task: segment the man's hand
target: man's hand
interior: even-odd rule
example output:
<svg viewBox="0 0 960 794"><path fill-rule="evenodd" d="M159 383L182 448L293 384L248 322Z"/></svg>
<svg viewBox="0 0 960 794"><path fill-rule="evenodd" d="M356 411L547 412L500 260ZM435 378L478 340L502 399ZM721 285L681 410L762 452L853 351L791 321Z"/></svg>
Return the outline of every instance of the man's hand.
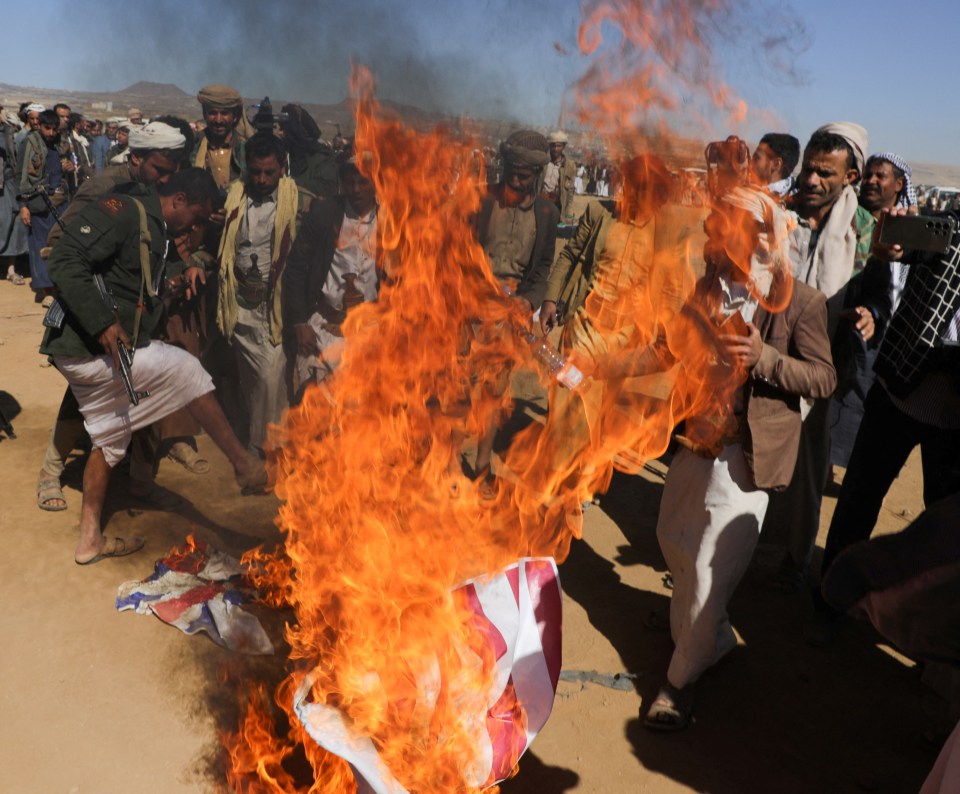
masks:
<svg viewBox="0 0 960 794"><path fill-rule="evenodd" d="M126 333L118 321L116 321L97 335L97 340L107 354L112 357L115 370L119 370L119 354L117 346L118 342L122 342L128 349L131 345L130 341Z"/></svg>
<svg viewBox="0 0 960 794"><path fill-rule="evenodd" d="M67 158L63 158L61 161L62 168L64 172L71 173L76 172L76 165L72 159Z"/></svg>
<svg viewBox="0 0 960 794"><path fill-rule="evenodd" d="M185 262L199 249L203 241L205 229L203 224L196 224L188 231L174 238L176 248L181 260Z"/></svg>
<svg viewBox="0 0 960 794"><path fill-rule="evenodd" d="M865 342L870 340L875 335L875 322L872 312L864 306L859 306L855 308L842 310L838 315L839 318L847 320L854 324L854 328L858 331Z"/></svg>
<svg viewBox="0 0 960 794"><path fill-rule="evenodd" d="M545 301L541 304L539 319L542 332L545 337L551 331L556 324L557 320L557 306L555 301Z"/></svg>
<svg viewBox="0 0 960 794"><path fill-rule="evenodd" d="M295 325L294 328L298 350L301 355L308 356L318 353L318 344L316 334L313 328L308 324L304 323Z"/></svg>
<svg viewBox="0 0 960 794"><path fill-rule="evenodd" d="M748 370L752 369L759 360L763 348L763 344L759 331L755 325L747 323L748 336L724 335L719 336L719 340L730 359L735 361L742 365Z"/></svg>
<svg viewBox="0 0 960 794"><path fill-rule="evenodd" d="M226 218L226 208L221 208L211 213L207 220L208 222L218 226L223 226Z"/></svg>
<svg viewBox="0 0 960 794"><path fill-rule="evenodd" d="M887 208L882 210L882 215L879 222L875 225L871 242L871 254L877 258L887 261L898 261L903 258L904 253L903 248L899 245L887 245L879 243L879 231L885 216L892 216L896 217L908 215L908 210L904 208Z"/></svg>
<svg viewBox="0 0 960 794"><path fill-rule="evenodd" d="M205 285L206 279L206 273L202 267L194 266L190 266L184 271L183 276L188 285L184 292L184 298L189 301L200 293L200 285Z"/></svg>
<svg viewBox="0 0 960 794"><path fill-rule="evenodd" d="M19 211L19 216L21 220L27 227L31 227L31 215L30 211L28 207L22 207Z"/></svg>

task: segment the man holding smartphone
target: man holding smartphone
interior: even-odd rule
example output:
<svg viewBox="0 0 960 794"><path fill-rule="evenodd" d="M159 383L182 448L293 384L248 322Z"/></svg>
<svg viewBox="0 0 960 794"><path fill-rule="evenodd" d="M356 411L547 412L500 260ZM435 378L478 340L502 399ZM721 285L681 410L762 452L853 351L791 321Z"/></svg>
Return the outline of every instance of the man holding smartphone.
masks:
<svg viewBox="0 0 960 794"><path fill-rule="evenodd" d="M921 446L925 507L960 491L960 341L960 233L954 232L948 251L943 254L908 252L903 256L911 265L898 307L890 316L890 294L881 293L875 309L881 317L891 316L874 367L877 378L865 401L865 410L829 530L821 571L825 575L840 552L857 542L868 539L876 523L884 497L915 446ZM818 598L816 618L807 631L808 641L824 645L832 642L840 615ZM905 215L906 209L892 209L889 216Z"/></svg>
<svg viewBox="0 0 960 794"><path fill-rule="evenodd" d="M866 340L848 336L850 364L847 368L849 375L840 385L830 405L831 448L830 461L834 466L848 467L853 446L864 411L863 403L875 379L873 368L881 339ZM895 153L885 152L871 155L866 162L860 190L860 206L871 213L879 223L884 213L896 207L905 209L910 214L917 213L917 200L911 179L912 173L909 165ZM890 283L887 288L894 311L905 283L909 265L893 259L888 262L873 258L868 268L875 268L880 272L868 276L867 272L854 278L848 288L847 306L868 302L869 298L861 297L868 281Z"/></svg>

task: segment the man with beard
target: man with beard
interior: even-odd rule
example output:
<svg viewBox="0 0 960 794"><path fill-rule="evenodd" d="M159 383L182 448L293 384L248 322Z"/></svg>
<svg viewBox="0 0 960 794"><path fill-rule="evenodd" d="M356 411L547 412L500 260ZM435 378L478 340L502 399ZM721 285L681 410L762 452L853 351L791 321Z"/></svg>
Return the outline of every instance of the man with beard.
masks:
<svg viewBox="0 0 960 794"><path fill-rule="evenodd" d="M83 184L77 195L62 216L65 224L69 223L83 210L108 196L123 184L132 183L147 186L164 184L179 168L184 155L185 138L175 129L158 121L137 129L132 135L134 147L128 162L112 165ZM68 389L62 401L36 485L38 506L45 511L59 511L67 509L60 481L67 457L78 445L84 434L82 417L72 392ZM153 485L152 467L147 467L144 476L137 476L136 467L131 466L131 476L134 481L131 491L138 496L144 496L152 491ZM64 233L59 225L54 225L47 239L48 248L55 248Z"/></svg>
<svg viewBox="0 0 960 794"><path fill-rule="evenodd" d="M887 258L900 255L911 264L895 311L890 315L890 292L872 290L868 297L877 301L869 306L887 323L874 365L876 379L865 400L863 414L827 536L821 570L825 578L844 550L869 538L876 524L885 496L915 447L920 447L923 476L923 499L925 508L960 491L960 380L960 234L954 232L946 253L890 250L882 260L873 260L888 277ZM814 618L804 629L808 643L820 646L832 643L841 614L828 605L817 591ZM907 209L893 208L890 215L906 215Z"/></svg>
<svg viewBox="0 0 960 794"><path fill-rule="evenodd" d="M563 154L568 141L567 135L562 131L558 130L549 134L548 139L550 160L544 169L543 184L542 190L544 197L554 203L563 219L567 217L570 204L575 193L574 188L577 171L576 164Z"/></svg>
<svg viewBox="0 0 960 794"><path fill-rule="evenodd" d="M45 246L48 235L56 222L55 217L41 193L46 192L54 208L61 208L69 199L64 174L72 164L62 158L59 150L60 138L60 121L54 111L44 110L39 115L39 128L28 135L24 142L23 156L20 160L19 197L19 218L28 228L28 247L31 275L31 286L46 307L52 303L53 288L41 250Z"/></svg>
<svg viewBox="0 0 960 794"><path fill-rule="evenodd" d="M282 298L282 278L288 255L296 237L299 211L299 191L293 179L285 175L285 151L281 140L268 132L259 132L246 141L246 179L232 184L224 209L226 217L219 250L217 326L235 353L242 401L248 419L247 446L254 453L263 454L267 447L267 425L280 422L283 410L288 406L285 374L287 361L283 345Z"/></svg>
<svg viewBox="0 0 960 794"><path fill-rule="evenodd" d="M192 165L209 170L221 191L225 191L231 181L244 178L245 168L244 142L251 132L243 113L243 100L239 92L229 86L218 84L210 84L200 89L196 97L201 105L206 127L199 137L191 157Z"/></svg>
<svg viewBox="0 0 960 794"><path fill-rule="evenodd" d="M70 113L68 120L68 131L67 140L71 146L72 157L76 158L77 170L77 182L78 188L97 171L91 148L91 143L87 136L85 119L80 113Z"/></svg>
<svg viewBox="0 0 960 794"><path fill-rule="evenodd" d="M868 258L874 224L873 216L859 204L854 186L863 175L868 132L859 125L847 122L827 124L813 133L804 151L802 167L797 180L796 225L789 238L795 279L822 291L828 300L828 325L840 389L846 389L845 375L849 372L854 345L871 340L875 329L875 315L856 301L856 290L847 295L848 283L862 271ZM830 469L830 394L803 405L805 415L796 470L788 489L771 497L765 526L785 535L786 554L778 582L785 590L796 591L805 583L820 522L820 508Z"/></svg>
<svg viewBox="0 0 960 794"><path fill-rule="evenodd" d="M52 254L49 267L67 316L59 328L48 328L40 351L49 355L77 398L93 447L84 472L83 501L75 562L83 565L132 553L143 546L143 538L106 537L102 532L101 515L111 469L124 457L132 433L185 406L231 461L238 484L247 492L262 492L267 483L263 465L249 457L228 424L213 395L213 383L196 358L182 350L150 339L162 316L162 305L155 288L162 281L167 234L177 235L208 219L219 193L210 175L199 169L189 169L174 176L158 190L146 187L108 196L78 213ZM130 369L133 389L150 393L133 406L116 371L120 368L121 346L137 354ZM93 275L99 274L112 299L103 299Z"/></svg>
<svg viewBox="0 0 960 794"><path fill-rule="evenodd" d="M827 397L836 385L826 327L826 302L822 293L801 283L791 283L787 236L790 222L786 211L759 189L736 187L724 194L705 223L708 239L704 252L708 270L683 308L664 326L661 336L644 348L581 354L575 361L621 388L624 379L680 366L674 394L683 394L685 382L722 391L717 414L688 416L665 483L656 534L674 581L669 623L675 645L664 684L644 717L645 727L673 732L686 727L693 709L693 682L737 644L726 607L749 563L758 540L770 490L785 487L793 472L801 431L800 398Z"/></svg>
<svg viewBox="0 0 960 794"><path fill-rule="evenodd" d="M45 110L44 105L37 103L24 103L18 115L23 123L23 128L18 131L14 138L14 143L16 155L16 160L19 170L19 165L22 161L24 142L30 132L39 129L39 114Z"/></svg>
<svg viewBox="0 0 960 794"><path fill-rule="evenodd" d="M549 145L543 135L531 130L523 130L511 134L501 147L504 174L502 183L491 186L481 205L476 224L477 239L483 248L494 276L511 291L522 304L523 311L529 318L542 301L554 255L559 211L552 201L538 194L538 184L550 162ZM495 481L490 468L493 446L498 427L495 421L486 434L479 439L475 469L476 476L480 483L480 496L486 500L495 499Z"/></svg>
<svg viewBox="0 0 960 794"><path fill-rule="evenodd" d="M873 155L867 160L860 190L860 204L878 220L884 209L891 209L895 207L906 209L910 214L918 214L917 196L912 183L912 171L907 163L898 155L891 153L879 153Z"/></svg>
<svg viewBox="0 0 960 794"><path fill-rule="evenodd" d="M831 437L830 460L833 465L847 468L864 409L864 401L875 380L873 369L880 341L879 334L869 341L853 338L849 340L847 377L843 379L831 404ZM859 196L860 205L879 221L883 213L897 207L915 215L918 211L916 195L912 183L910 166L897 155L892 153L872 154L866 163ZM905 285L909 267L906 263L893 260L885 262L873 257L863 273L854 277L847 287L846 306L871 300L871 296L862 294L876 289L885 290L889 296L891 310L895 310Z"/></svg>

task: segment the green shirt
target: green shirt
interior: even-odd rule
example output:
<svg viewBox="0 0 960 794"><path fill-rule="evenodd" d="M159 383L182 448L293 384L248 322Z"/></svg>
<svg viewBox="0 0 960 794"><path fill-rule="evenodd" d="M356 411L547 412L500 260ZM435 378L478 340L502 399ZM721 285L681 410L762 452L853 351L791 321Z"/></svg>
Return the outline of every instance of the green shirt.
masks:
<svg viewBox="0 0 960 794"><path fill-rule="evenodd" d="M66 310L66 319L61 329L47 329L40 351L49 355L86 356L99 355L105 352L95 338L117 319L112 307L102 298L93 278L94 273L100 273L117 306L120 323L132 341L136 306L140 296L142 274L140 248L141 226L139 211L132 197L139 199L145 207L150 237L150 263L152 279L156 285L162 275L166 244L165 228L158 195L154 189L132 184L125 193L115 193L88 205L72 219L50 257L48 269L58 295ZM162 318L163 304L159 298L150 296L143 290L144 310L141 318L138 346L145 346Z"/></svg>

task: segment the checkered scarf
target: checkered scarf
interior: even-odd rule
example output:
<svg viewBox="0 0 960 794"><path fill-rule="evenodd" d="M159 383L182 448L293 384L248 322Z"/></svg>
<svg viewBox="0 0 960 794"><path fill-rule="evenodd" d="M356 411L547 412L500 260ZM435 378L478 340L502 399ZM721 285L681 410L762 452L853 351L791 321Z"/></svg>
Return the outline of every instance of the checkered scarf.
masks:
<svg viewBox="0 0 960 794"><path fill-rule="evenodd" d="M903 293L885 333L874 367L875 372L884 379L890 392L904 399L928 372L942 339L957 339L960 320L960 232L955 231L948 252L942 255L924 255L921 261L912 263Z"/></svg>
<svg viewBox="0 0 960 794"><path fill-rule="evenodd" d="M900 157L894 153L886 152L871 155L868 162L875 160L883 160L888 162L904 173L904 185L897 197L896 208L908 208L912 206L917 206L918 202L917 196L912 181L912 171L909 165Z"/></svg>

